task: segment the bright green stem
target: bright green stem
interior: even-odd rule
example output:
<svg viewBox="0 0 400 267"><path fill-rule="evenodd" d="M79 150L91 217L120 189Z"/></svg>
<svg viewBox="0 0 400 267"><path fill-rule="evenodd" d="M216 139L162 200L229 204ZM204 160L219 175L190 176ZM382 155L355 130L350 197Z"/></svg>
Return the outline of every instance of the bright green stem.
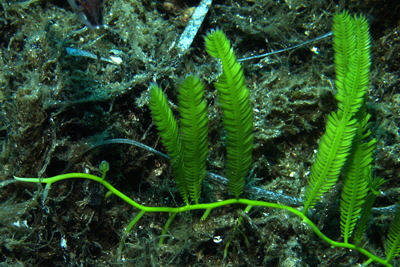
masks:
<svg viewBox="0 0 400 267"><path fill-rule="evenodd" d="M204 213L200 220L202 221L206 220L210 213L212 209L207 209Z"/></svg>
<svg viewBox="0 0 400 267"><path fill-rule="evenodd" d="M302 219L304 223L310 226L315 233L322 239L333 247L338 247L347 248L351 250L356 250L363 254L372 260L382 264L388 267L394 267L390 263L374 255L368 251L362 248L352 244L333 241L321 232L317 227L307 216L297 209L281 204L253 200L238 198L240 199L229 199L212 203L189 205L174 208L172 207L149 207L139 204L115 188L110 184L101 178L94 175L82 173L69 173L47 178L27 178L13 177L16 179L21 181L39 183L53 183L61 180L75 178L83 178L93 180L102 184L111 192L132 206L140 210L139 214L132 220L125 231L125 233L128 233L141 217L147 212L162 212L177 213L194 210L201 210L199 209L209 210L228 205L237 204L249 205L245 210L251 208L251 206L260 206L269 208L282 209L286 210L296 215ZM124 245L122 241L120 243L120 247Z"/></svg>
<svg viewBox="0 0 400 267"><path fill-rule="evenodd" d="M164 226L164 228L161 234L161 236L159 241L159 245L162 245L164 241L165 237L166 234L168 230L170 225L174 219L175 217L178 213L171 213L169 218Z"/></svg>
<svg viewBox="0 0 400 267"><path fill-rule="evenodd" d="M104 199L105 198L106 199L110 197L113 193L110 191L108 191L105 195Z"/></svg>
<svg viewBox="0 0 400 267"><path fill-rule="evenodd" d="M253 206L252 205L248 205L244 210L243 212L247 214L251 209ZM241 215L238 219L238 225L240 225L241 221L242 223L243 218Z"/></svg>
<svg viewBox="0 0 400 267"><path fill-rule="evenodd" d="M370 259L368 260L362 264L362 267L366 267L367 266L374 260Z"/></svg>
<svg viewBox="0 0 400 267"><path fill-rule="evenodd" d="M231 243L234 237L234 235L231 235L226 243L224 250L224 254L223 258L225 259L227 256L228 250ZM236 228L238 228L240 225L243 219L243 216L240 216L237 220L235 227ZM249 205L245 208L244 213L248 213L251 210L252 206L253 205ZM242 233L245 239L247 240L246 236ZM248 243L248 242L249 241L245 242Z"/></svg>
<svg viewBox="0 0 400 267"><path fill-rule="evenodd" d="M134 218L129 224L126 228L120 242L118 249L118 260L121 260L122 253L123 247L124 249L125 241L127 236L135 225L141 218L145 213L145 211L141 210Z"/></svg>

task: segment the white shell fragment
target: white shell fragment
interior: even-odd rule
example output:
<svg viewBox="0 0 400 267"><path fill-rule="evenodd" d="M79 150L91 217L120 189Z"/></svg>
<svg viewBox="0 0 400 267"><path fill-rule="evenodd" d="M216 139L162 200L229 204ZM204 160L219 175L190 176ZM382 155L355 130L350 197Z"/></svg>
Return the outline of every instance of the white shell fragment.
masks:
<svg viewBox="0 0 400 267"><path fill-rule="evenodd" d="M176 47L180 56L186 53L193 41L193 40L197 33L207 13L212 2L212 0L202 0L194 12L189 22L184 31L181 35Z"/></svg>
<svg viewBox="0 0 400 267"><path fill-rule="evenodd" d="M74 56L91 58L92 59L96 59L109 63L113 64L118 65L122 64L123 60L121 57L116 55L116 50L119 54L123 54L123 52L114 49L109 52L113 55L110 55L109 58L103 57L99 57L94 53L84 50L74 48L70 47L66 47L66 51L69 55Z"/></svg>

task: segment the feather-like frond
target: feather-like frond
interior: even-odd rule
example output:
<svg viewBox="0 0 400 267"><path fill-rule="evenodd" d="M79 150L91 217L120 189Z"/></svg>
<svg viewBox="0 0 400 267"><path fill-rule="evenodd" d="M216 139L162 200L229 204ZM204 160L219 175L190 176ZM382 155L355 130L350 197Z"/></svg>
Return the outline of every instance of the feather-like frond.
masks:
<svg viewBox="0 0 400 267"><path fill-rule="evenodd" d="M338 105L338 111L328 116L326 131L322 137L320 142L316 160L311 169L311 173L306 193L304 208L304 214L311 207L313 207L323 194L327 192L337 181L342 168L346 160L350 153L354 136L358 127L357 121L354 117L355 113L359 110L364 101L364 97L369 81L370 53L370 45L368 29L368 25L366 21L363 17L352 19L347 12L334 15L334 26L333 24L336 77L336 81Z"/></svg>
<svg viewBox="0 0 400 267"><path fill-rule="evenodd" d="M400 207L398 202L397 204L397 211L394 219L390 227L387 240L386 241L386 246L385 253L387 257L386 260L388 262L392 259L399 255L400 251Z"/></svg>
<svg viewBox="0 0 400 267"><path fill-rule="evenodd" d="M340 204L341 216L341 231L345 243L348 243L358 220L362 212L363 205L370 188L369 187L369 182L371 179L372 159L373 150L375 149L376 139L373 139L366 143L363 140L369 136L368 123L370 116L366 111L365 103L356 116L358 120L358 129L353 141L353 148L344 168L344 176L343 185L341 193L341 200Z"/></svg>
<svg viewBox="0 0 400 267"><path fill-rule="evenodd" d="M227 151L226 170L226 176L229 180L228 185L231 194L233 194L237 199L242 192L244 187L244 179L249 169L252 162L253 136L252 111L249 98L249 89L245 86L243 70L241 66L238 62L229 41L222 30L215 30L207 35L205 39L206 46L206 50L211 56L221 60L223 71L215 85L218 90L219 99L223 113L223 124L227 132L226 147Z"/></svg>
<svg viewBox="0 0 400 267"><path fill-rule="evenodd" d="M345 118L353 116L361 106L364 101L364 96L367 90L369 82L370 63L370 46L369 25L364 16L352 18L346 11L334 16L334 22L333 26L334 38L333 37L335 55L336 87L338 92L335 97L339 100L339 116Z"/></svg>
<svg viewBox="0 0 400 267"><path fill-rule="evenodd" d="M172 111L168 104L167 98L160 88L153 84L150 88L150 100L149 104L154 122L162 139L162 142L166 148L170 157L172 167L173 167L174 176L177 187L186 204L189 204L189 196L188 187L184 178L184 160L182 145L180 137L179 138L178 124L172 113Z"/></svg>
<svg viewBox="0 0 400 267"><path fill-rule="evenodd" d="M197 205L200 195L202 183L206 173L206 162L208 151L207 138L208 128L207 105L204 99L204 87L199 78L189 74L185 79L179 88L178 105L181 119L180 120L180 126L181 138L183 146L185 170L184 176L191 199L193 199Z"/></svg>
<svg viewBox="0 0 400 267"><path fill-rule="evenodd" d="M371 217L372 209L373 204L375 200L379 193L378 188L387 181L382 178L378 177L374 178L372 176L372 172L370 172L367 177L368 182L368 186L370 191L366 197L365 196L365 201L363 205L361 214L360 215L360 219L357 223L356 228L356 230L354 234L354 244L358 246L360 243L362 239L364 233L367 227L367 223L370 217Z"/></svg>
<svg viewBox="0 0 400 267"><path fill-rule="evenodd" d="M348 71L349 63L349 58L354 55L356 42L355 40L353 19L346 10L343 13L337 14L333 17L333 47L335 52L334 57L336 79L335 80L335 84L338 91L337 95L335 97L342 103L346 97L346 92L344 89L345 79Z"/></svg>
<svg viewBox="0 0 400 267"><path fill-rule="evenodd" d="M321 197L324 194L336 183L342 168L349 154L354 136L357 129L357 120L346 121L339 118L336 112L332 112L327 119L326 131L321 138L315 162L312 166L305 199L304 210L306 212L308 208L312 208Z"/></svg>

